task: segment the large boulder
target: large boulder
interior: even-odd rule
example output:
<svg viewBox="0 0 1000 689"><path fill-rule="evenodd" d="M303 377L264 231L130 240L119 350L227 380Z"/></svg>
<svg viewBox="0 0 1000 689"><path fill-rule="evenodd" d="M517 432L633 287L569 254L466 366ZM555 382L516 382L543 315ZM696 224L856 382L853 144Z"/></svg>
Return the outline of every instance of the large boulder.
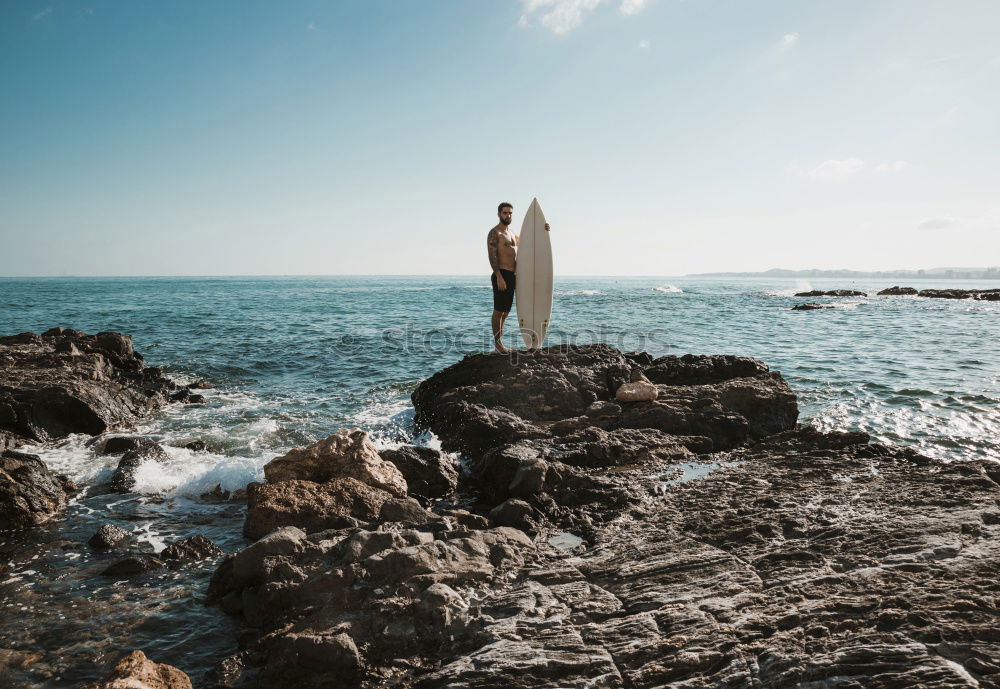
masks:
<svg viewBox="0 0 1000 689"><path fill-rule="evenodd" d="M0 429L24 439L37 442L64 437L72 433L98 434L114 428L128 426L149 412L168 403L168 393L176 387L158 368L145 366L142 357L133 350L131 337L113 331L90 335L77 330L54 328L40 335L28 332L0 338Z"/></svg>
<svg viewBox="0 0 1000 689"><path fill-rule="evenodd" d="M37 455L5 449L0 455L0 530L21 529L41 524L50 520L66 506L68 496L77 490L75 486L66 476L54 474Z"/></svg>
<svg viewBox="0 0 1000 689"><path fill-rule="evenodd" d="M322 483L334 479L351 478L373 487L386 491L398 497L407 496L407 482L396 466L383 460L372 443L367 433L359 429L343 430L304 448L296 448L266 464L264 468L265 476L270 483L294 480L302 480Z"/></svg>
<svg viewBox="0 0 1000 689"><path fill-rule="evenodd" d="M243 533L248 537L256 539L280 527L295 526L309 533L356 524L357 520L370 521L378 518L383 503L393 497L392 493L366 484L354 478L336 478L324 483L294 479L273 483L250 483L247 488L248 508Z"/></svg>
<svg viewBox="0 0 1000 689"><path fill-rule="evenodd" d="M142 651L136 650L124 657L105 678L99 681L88 684L84 689L192 689L192 684L188 676L182 671L170 665L156 663L145 656Z"/></svg>
<svg viewBox="0 0 1000 689"><path fill-rule="evenodd" d="M431 499L444 497L454 492L458 485L458 463L453 457L434 448L409 445L381 451L381 457L395 465L405 478L410 495Z"/></svg>
<svg viewBox="0 0 1000 689"><path fill-rule="evenodd" d="M440 437L445 448L479 456L501 445L561 436L592 426L657 429L674 435L711 437L719 450L794 427L798 414L796 398L781 375L755 359L727 355L648 358L599 344L595 345L551 347L513 357L498 355L473 355L423 381L412 395L418 427L428 428ZM617 392L624 384L648 380L657 385L655 401L627 402L624 410L613 403Z"/></svg>

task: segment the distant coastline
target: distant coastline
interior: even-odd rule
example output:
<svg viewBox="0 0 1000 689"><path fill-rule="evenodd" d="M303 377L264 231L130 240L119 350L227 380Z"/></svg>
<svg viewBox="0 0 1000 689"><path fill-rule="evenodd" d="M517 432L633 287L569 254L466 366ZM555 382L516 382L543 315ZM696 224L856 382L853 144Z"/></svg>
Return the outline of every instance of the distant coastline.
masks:
<svg viewBox="0 0 1000 689"><path fill-rule="evenodd" d="M688 274L683 277L758 277L791 278L890 278L931 279L1000 279L1000 267L990 267L986 268L940 268L913 270L870 271L808 269L804 270L792 270L776 268L760 272L717 272Z"/></svg>

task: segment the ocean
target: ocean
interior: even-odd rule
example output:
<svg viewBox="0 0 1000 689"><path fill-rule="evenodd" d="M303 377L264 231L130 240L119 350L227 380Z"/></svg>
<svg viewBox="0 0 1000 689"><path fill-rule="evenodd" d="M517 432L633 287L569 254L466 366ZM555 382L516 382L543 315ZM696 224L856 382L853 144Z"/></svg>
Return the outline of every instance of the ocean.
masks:
<svg viewBox="0 0 1000 689"><path fill-rule="evenodd" d="M236 651L234 621L201 603L213 565L166 572L137 583L114 583L97 576L114 556L93 553L85 542L101 523L111 521L136 532L144 548L153 551L178 538L201 532L230 552L242 547L243 506L201 498L218 484L230 491L262 478L262 466L274 457L347 427L364 427L385 447L406 442L435 443L434 437L414 437L409 394L420 380L471 353L491 350L489 318L492 307L488 275L476 277L386 277L0 278L0 335L70 326L91 333L110 330L132 335L136 351L180 382L209 381L205 405L172 405L145 421L136 432L157 437L170 453L169 463L144 465L134 495L108 495L98 490L119 458L95 456L81 435L51 446L28 448L87 488L72 503L64 520L0 543L0 668L0 679L13 686L68 687L96 677L121 651L137 648L190 674L195 682L220 658ZM782 373L798 396L802 421L824 430L862 430L882 441L911 446L941 461L1000 458L1000 302L873 296L892 280L557 277L549 344L604 342L628 351L645 349L653 355L729 353L756 357ZM797 299L795 291L840 288L867 291L868 297ZM997 288L996 281L905 281L916 288ZM834 308L800 312L790 308L805 301L828 303ZM180 447L196 439L209 444L210 452L193 452ZM508 327L507 344L517 346L516 328Z"/></svg>

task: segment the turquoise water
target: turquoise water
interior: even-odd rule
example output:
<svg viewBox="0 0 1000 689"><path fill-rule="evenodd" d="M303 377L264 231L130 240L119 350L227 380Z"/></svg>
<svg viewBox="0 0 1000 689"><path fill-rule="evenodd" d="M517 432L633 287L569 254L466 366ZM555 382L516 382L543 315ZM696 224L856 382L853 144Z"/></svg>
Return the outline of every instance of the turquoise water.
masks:
<svg viewBox="0 0 1000 689"><path fill-rule="evenodd" d="M133 496L106 496L97 489L117 459L95 457L81 436L38 450L51 465L89 487L60 522L36 533L49 545L18 549L8 570L0 573L0 648L41 648L46 657L11 676L33 686L70 686L97 675L100 663L122 649L141 648L197 677L219 657L234 651L232 622L199 602L211 568L156 576L136 584L115 584L95 576L109 561L80 545L105 520L136 530L148 551L190 533L203 533L228 549L240 548L241 507L208 503L198 496L218 484L232 490L262 476L261 466L274 456L350 425L368 428L384 445L412 440L409 394L420 379L472 352L488 350L491 294L486 277L68 278L0 279L0 335L60 326L92 331L114 330L133 335L136 350L180 380L206 379L214 385L204 406L173 406L145 422L140 431L160 437L172 461L146 468ZM799 396L802 419L825 429L864 430L887 442L906 444L945 461L1000 457L1000 303L873 296L892 281L641 278L557 278L551 343L600 341L653 354L732 353L757 357L783 373ZM834 304L834 309L794 312L795 291L836 288L866 289L870 298L808 299ZM997 288L996 281L905 282L916 287ZM178 447L197 438L209 443L211 453L193 453Z"/></svg>

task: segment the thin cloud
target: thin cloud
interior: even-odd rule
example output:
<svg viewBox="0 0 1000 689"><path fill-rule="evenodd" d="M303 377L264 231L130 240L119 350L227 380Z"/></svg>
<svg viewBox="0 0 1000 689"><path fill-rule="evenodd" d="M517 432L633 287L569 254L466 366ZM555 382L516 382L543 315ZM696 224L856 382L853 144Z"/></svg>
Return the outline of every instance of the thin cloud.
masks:
<svg viewBox="0 0 1000 689"><path fill-rule="evenodd" d="M621 14L632 15L637 14L643 10L647 4L647 0L623 0L620 7Z"/></svg>
<svg viewBox="0 0 1000 689"><path fill-rule="evenodd" d="M537 17L539 24L558 35L563 35L576 28L581 24L586 16L592 13L603 0L522 0L522 13L518 22L520 27L530 27L532 19Z"/></svg>
<svg viewBox="0 0 1000 689"><path fill-rule="evenodd" d="M31 21L34 22L38 21L44 18L49 15L53 12L53 8L51 7L47 7L31 16Z"/></svg>
<svg viewBox="0 0 1000 689"><path fill-rule="evenodd" d="M317 30L317 26L314 22L310 22L306 25L306 29L310 31L314 31Z"/></svg>
<svg viewBox="0 0 1000 689"><path fill-rule="evenodd" d="M638 43L638 48L642 50L647 50L651 47L651 42L648 40L643 39L645 40L640 40Z"/></svg>
<svg viewBox="0 0 1000 689"><path fill-rule="evenodd" d="M791 32L784 35L779 45L780 49L786 50L790 49L797 45L801 35L797 32Z"/></svg>
<svg viewBox="0 0 1000 689"><path fill-rule="evenodd" d="M825 161L810 171L806 173L806 176L819 179L844 179L852 176L861 171L865 165L864 161L856 158L850 158L842 160L835 160L833 159Z"/></svg>
<svg viewBox="0 0 1000 689"><path fill-rule="evenodd" d="M956 225L956 221L954 218L942 217L937 217L933 218L929 218L922 221L918 224L918 229L923 230L937 230L950 228Z"/></svg>

